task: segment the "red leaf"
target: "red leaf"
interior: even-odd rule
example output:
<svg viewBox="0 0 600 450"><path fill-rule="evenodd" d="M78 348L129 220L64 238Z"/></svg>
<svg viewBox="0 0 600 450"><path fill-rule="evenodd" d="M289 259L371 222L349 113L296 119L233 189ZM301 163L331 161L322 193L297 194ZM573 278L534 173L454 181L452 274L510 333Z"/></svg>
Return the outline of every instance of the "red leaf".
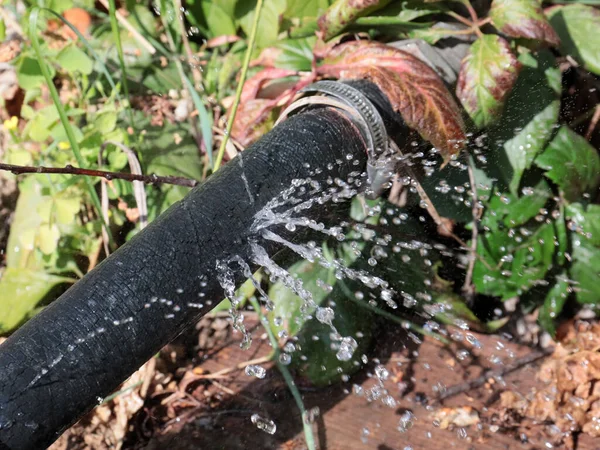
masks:
<svg viewBox="0 0 600 450"><path fill-rule="evenodd" d="M539 0L493 0L489 15L493 25L503 33L511 37L532 39L544 42L556 46L560 44L560 39L546 18Z"/></svg>
<svg viewBox="0 0 600 450"><path fill-rule="evenodd" d="M257 73L245 82L241 97L241 103L244 103L252 99L255 99L263 84L271 80L295 75L298 73L293 70L273 68L266 68Z"/></svg>
<svg viewBox="0 0 600 450"><path fill-rule="evenodd" d="M453 97L435 71L416 57L406 52L380 43L365 41L353 41L334 47L324 59L324 63L317 69L319 74L339 78L354 79L358 78L367 79L377 85L387 96L394 110L400 113L407 124L418 132L425 139L439 149L445 160L458 153L464 147L466 140L461 112Z"/></svg>

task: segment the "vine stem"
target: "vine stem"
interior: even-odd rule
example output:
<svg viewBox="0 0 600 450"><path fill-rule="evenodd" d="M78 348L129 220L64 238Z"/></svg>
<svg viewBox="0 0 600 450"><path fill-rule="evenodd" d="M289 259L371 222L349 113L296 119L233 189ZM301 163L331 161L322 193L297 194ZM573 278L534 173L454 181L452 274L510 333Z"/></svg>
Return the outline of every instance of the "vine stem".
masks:
<svg viewBox="0 0 600 450"><path fill-rule="evenodd" d="M247 48L242 67L239 83L237 87L235 99L232 108L227 124L226 131L224 138L221 142L213 168L213 172L217 171L221 164L228 140L228 138L231 132L239 104L251 57L254 49L258 25L263 4L263 0L258 0L256 7L251 31Z"/></svg>
<svg viewBox="0 0 600 450"><path fill-rule="evenodd" d="M249 300L256 312L274 350L274 357L276 364L284 379L301 413L302 422L307 448L310 450L316 450L314 435L309 423L306 420L306 410L302 398L298 389L288 368L279 361L280 350L277 339L273 333L269 325L268 320L263 313L261 308L257 300L251 297Z"/></svg>
<svg viewBox="0 0 600 450"><path fill-rule="evenodd" d="M469 0L460 0L460 1L465 7L469 13L473 25L473 30L477 35L479 37L483 36L478 24L479 20L478 16L475 10L471 4Z"/></svg>
<svg viewBox="0 0 600 450"><path fill-rule="evenodd" d="M195 180L182 177L169 176L145 175L129 173L122 173L99 170L80 168L69 165L62 168L38 166L23 166L0 163L0 170L9 171L16 175L31 173L62 174L79 175L91 177L99 177L107 180L118 179L131 182L138 181L148 184L169 184L190 187L196 186L199 182Z"/></svg>

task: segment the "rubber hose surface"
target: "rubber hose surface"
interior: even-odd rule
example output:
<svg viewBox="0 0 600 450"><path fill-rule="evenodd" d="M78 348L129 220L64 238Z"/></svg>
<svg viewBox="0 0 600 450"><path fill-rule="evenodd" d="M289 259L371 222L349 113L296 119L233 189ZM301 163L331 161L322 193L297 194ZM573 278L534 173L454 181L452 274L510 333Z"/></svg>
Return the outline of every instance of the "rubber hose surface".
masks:
<svg viewBox="0 0 600 450"><path fill-rule="evenodd" d="M320 109L292 117L277 127L229 163L161 216L73 286L58 299L13 334L0 348L0 448L15 450L44 448L58 438L63 431L96 405L166 344L225 297L216 276L216 263L237 255L248 260L250 249L248 238L255 213L290 184L292 179L308 177L312 168L325 166L336 161L335 169L310 177L322 181L331 176L343 178L353 171L363 170L366 163L366 150L357 130L347 118L332 110ZM211 298L215 303L199 308L174 308L189 302L201 302ZM350 153L361 165L352 165L345 158Z"/></svg>

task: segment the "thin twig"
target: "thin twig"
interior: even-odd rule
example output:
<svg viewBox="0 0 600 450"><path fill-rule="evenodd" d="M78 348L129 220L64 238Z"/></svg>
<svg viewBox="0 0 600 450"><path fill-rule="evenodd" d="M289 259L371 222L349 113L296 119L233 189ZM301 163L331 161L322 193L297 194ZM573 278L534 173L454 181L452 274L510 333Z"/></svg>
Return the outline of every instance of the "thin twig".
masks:
<svg viewBox="0 0 600 450"><path fill-rule="evenodd" d="M194 187L200 183L195 180L182 177L170 176L158 176L154 174L148 175L140 175L128 173L122 173L99 170L78 168L71 165L67 165L63 168L59 168L40 166L22 166L0 163L0 170L9 171L16 175L31 173L63 174L78 175L106 178L107 180L118 179L131 182L136 181L140 181L146 184L168 184L189 187Z"/></svg>
<svg viewBox="0 0 600 450"><path fill-rule="evenodd" d="M136 40L152 55L156 54L156 50L148 40L135 29L119 11L115 11L116 18L121 24L133 37ZM99 0L103 7L108 11L110 10L109 5L107 0Z"/></svg>
<svg viewBox="0 0 600 450"><path fill-rule="evenodd" d="M449 11L445 13L445 14L455 19L460 22L469 27L469 29L471 32L474 27L474 23L457 13L452 11Z"/></svg>
<svg viewBox="0 0 600 450"><path fill-rule="evenodd" d="M264 356L259 358L254 359L243 362L231 367L220 370L214 373L203 375L196 375L197 378L204 379L222 378L230 373L235 371L245 369L248 365L263 364L271 361L271 356Z"/></svg>
<svg viewBox="0 0 600 450"><path fill-rule="evenodd" d="M587 130L585 136L585 138L589 141L591 140L592 136L593 133L600 119L600 104L596 105L594 113Z"/></svg>
<svg viewBox="0 0 600 450"><path fill-rule="evenodd" d="M478 224L481 214L481 210L478 206L477 188L473 168L472 160L469 158L467 169L471 186L472 196L472 220L473 218L471 241L471 246L468 266L464 283L462 289L463 293L469 302L472 301L474 293L474 287L472 281L475 263L476 261L478 234Z"/></svg>
<svg viewBox="0 0 600 450"><path fill-rule="evenodd" d="M446 399L472 390L482 386L491 378L499 378L534 362L550 354L554 351L554 348L545 348L547 349L534 350L509 364L499 369L493 370L488 370L482 375L472 380L469 380L452 386L448 388L435 399L435 403L438 403Z"/></svg>
<svg viewBox="0 0 600 450"><path fill-rule="evenodd" d="M263 0L258 0L254 13L254 19L245 56L242 67L239 83L236 92L235 98L230 115L228 119L225 136L221 143L213 168L213 172L219 169L227 144L228 138L231 133L233 125L239 104L243 88L246 78L248 68L253 51L257 33L258 25L263 4Z"/></svg>

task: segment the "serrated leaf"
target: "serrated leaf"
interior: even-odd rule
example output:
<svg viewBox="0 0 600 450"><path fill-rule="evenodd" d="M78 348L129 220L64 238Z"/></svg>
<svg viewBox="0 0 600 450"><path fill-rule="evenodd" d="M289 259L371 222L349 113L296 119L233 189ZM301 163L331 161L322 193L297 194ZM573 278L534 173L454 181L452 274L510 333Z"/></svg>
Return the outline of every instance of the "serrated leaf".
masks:
<svg viewBox="0 0 600 450"><path fill-rule="evenodd" d="M600 205L592 204L588 205L586 209L581 203L574 203L567 205L566 210L567 214L570 218L570 229L581 235L588 241L594 245L600 248Z"/></svg>
<svg viewBox="0 0 600 450"><path fill-rule="evenodd" d="M60 277L22 268L7 268L4 272L0 281L0 334L5 334L9 332L19 325L49 292L58 284L74 281L68 278Z"/></svg>
<svg viewBox="0 0 600 450"><path fill-rule="evenodd" d="M556 319L560 314L569 295L569 286L568 279L565 273L563 273L556 277L556 282L552 287L546 296L544 303L540 309L538 319L543 328L554 336L556 330Z"/></svg>
<svg viewBox="0 0 600 450"><path fill-rule="evenodd" d="M563 54L572 56L579 61L583 63L586 69L600 76L600 34L598 30L600 29L600 11L590 6L578 4L576 5L568 5L563 7L553 8L549 11L549 16L550 22L560 37L561 41L560 49Z"/></svg>
<svg viewBox="0 0 600 450"><path fill-rule="evenodd" d="M497 171L494 175L515 195L519 192L519 188L524 171L530 168L536 155L543 150L552 134L554 125L557 121L560 107L559 95L552 87L557 70L555 59L549 51L543 51L534 56L527 52L520 55L519 60L523 66L516 83L507 100L501 120L489 128L488 132L491 154L495 154Z"/></svg>
<svg viewBox="0 0 600 450"><path fill-rule="evenodd" d="M547 20L544 14L540 1L536 0L493 0L489 16L494 26L503 33L509 36L517 38L526 38L545 42L552 45L560 45L560 40L557 34Z"/></svg>
<svg viewBox="0 0 600 450"><path fill-rule="evenodd" d="M391 0L336 0L318 20L318 26L322 34L323 40L327 41L336 36L350 24L360 17L365 16L377 10L382 8L388 4Z"/></svg>
<svg viewBox="0 0 600 450"><path fill-rule="evenodd" d="M93 68L93 61L86 53L74 44L72 44L63 48L56 56L56 62L65 70L70 73L79 72L86 75L92 74Z"/></svg>
<svg viewBox="0 0 600 450"><path fill-rule="evenodd" d="M553 223L541 225L526 241L516 240L507 232L497 231L479 236L477 250L479 257L486 261L487 266L477 259L473 273L473 280L478 293L500 297L504 300L521 295L543 280L552 264L555 251L554 239L555 229Z"/></svg>
<svg viewBox="0 0 600 450"><path fill-rule="evenodd" d="M291 39L281 40L276 46L281 51L275 60L275 67L285 69L300 71L309 71L312 69L313 55L312 49L314 48L316 41L316 37L309 37L311 38Z"/></svg>
<svg viewBox="0 0 600 450"><path fill-rule="evenodd" d="M521 64L511 50L508 41L496 35L483 35L472 44L467 55L461 64L456 91L457 96L477 127L485 127L496 121L501 114L506 99L517 79Z"/></svg>
<svg viewBox="0 0 600 450"><path fill-rule="evenodd" d="M574 260L570 269L570 275L574 282L573 286L576 294L576 298L579 303L586 304L597 304L600 300L600 270L600 249L595 247L585 239L577 235L572 234L572 256Z"/></svg>
<svg viewBox="0 0 600 450"><path fill-rule="evenodd" d="M534 188L531 195L525 195L519 198L509 193L504 193L498 196L493 196L488 203L483 217L481 223L483 226L495 231L499 229L512 228L525 224L534 217L539 214L539 211L553 195L548 183L542 179Z"/></svg>
<svg viewBox="0 0 600 450"><path fill-rule="evenodd" d="M581 136L566 126L562 126L554 138L543 152L535 159L535 164L546 171L545 176L555 182L563 192L566 199L570 201L576 201L584 193L594 191L600 183L600 158L597 151Z"/></svg>
<svg viewBox="0 0 600 450"><path fill-rule="evenodd" d="M466 138L460 110L449 91L434 70L414 56L401 50L380 43L363 41L353 41L334 47L325 57L322 64L316 69L320 74L338 78L357 79L367 79L377 85L386 95L395 111L399 112L408 126L416 130L425 139L438 148L446 161L464 147Z"/></svg>

